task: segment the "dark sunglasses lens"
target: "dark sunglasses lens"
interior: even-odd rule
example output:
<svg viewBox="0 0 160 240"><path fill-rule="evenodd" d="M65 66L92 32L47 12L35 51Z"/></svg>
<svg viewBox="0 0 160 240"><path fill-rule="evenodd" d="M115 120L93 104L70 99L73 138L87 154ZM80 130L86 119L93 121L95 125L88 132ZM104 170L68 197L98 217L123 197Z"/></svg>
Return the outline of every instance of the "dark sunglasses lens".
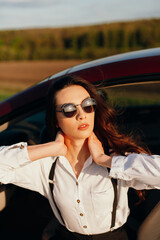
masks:
<svg viewBox="0 0 160 240"><path fill-rule="evenodd" d="M82 106L85 112L87 113L91 113L95 111L96 107L96 103L94 99L86 99L82 104Z"/></svg>
<svg viewBox="0 0 160 240"><path fill-rule="evenodd" d="M63 112L66 117L70 118L74 116L76 114L77 110L76 106L73 104L68 104L63 107Z"/></svg>
<svg viewBox="0 0 160 240"><path fill-rule="evenodd" d="M76 113L76 111L72 111L68 112L64 112L64 115L68 118L69 118L73 117Z"/></svg>
<svg viewBox="0 0 160 240"><path fill-rule="evenodd" d="M83 108L86 113L90 113L94 111L94 109L92 105L91 106L87 106Z"/></svg>

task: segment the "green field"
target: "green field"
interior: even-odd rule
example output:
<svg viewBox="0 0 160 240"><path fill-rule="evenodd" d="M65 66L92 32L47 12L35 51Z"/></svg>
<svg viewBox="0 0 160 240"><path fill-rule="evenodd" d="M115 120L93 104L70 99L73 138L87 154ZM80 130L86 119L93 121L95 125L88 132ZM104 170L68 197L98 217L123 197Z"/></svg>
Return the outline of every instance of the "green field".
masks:
<svg viewBox="0 0 160 240"><path fill-rule="evenodd" d="M120 53L137 50L151 48L160 46L160 19L150 19L133 21L109 23L96 25L73 27L59 28L37 29L16 30L0 31L0 61L17 60L32 60L75 59L96 59Z"/></svg>

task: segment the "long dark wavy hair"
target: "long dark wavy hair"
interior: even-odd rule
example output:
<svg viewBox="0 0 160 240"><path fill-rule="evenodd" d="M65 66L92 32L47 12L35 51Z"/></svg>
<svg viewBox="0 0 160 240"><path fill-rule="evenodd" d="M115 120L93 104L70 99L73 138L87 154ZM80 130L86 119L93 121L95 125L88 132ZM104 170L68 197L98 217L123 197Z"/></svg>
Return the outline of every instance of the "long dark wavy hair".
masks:
<svg viewBox="0 0 160 240"><path fill-rule="evenodd" d="M90 96L96 100L97 106L95 114L95 118L94 131L96 135L101 142L103 146L105 153L109 155L109 149L118 154L123 155L127 152L142 153L149 153L149 151L138 145L132 136L128 136L119 132L116 123L116 117L117 113L116 113L115 109L108 105L101 95L98 92L95 86L87 81L76 76L72 76L68 75L59 79L53 83L49 90L47 102L46 113L46 127L48 138L47 136L48 141L54 140L59 129L56 128L57 123L56 112L56 103L55 96L57 92L69 86L74 85L79 85L86 89ZM145 191L137 191L140 198L140 202L144 199L145 195Z"/></svg>
<svg viewBox="0 0 160 240"><path fill-rule="evenodd" d="M95 120L94 131L99 140L101 141L105 151L108 154L109 149L112 149L115 153L123 155L127 152L144 153L149 153L145 149L137 145L135 141L131 136L127 136L124 134L119 133L118 129L116 125L116 116L117 114L114 108L113 108L107 104L98 92L95 86L87 81L76 76L72 76L68 75L70 76L63 77L54 82L53 83L49 90L47 102L46 113L46 123L47 133L50 140L54 140L56 136L58 130L56 126L57 125L56 110L56 103L55 96L57 92L69 86L74 85L79 85L86 89L90 96L96 100L97 106L95 116Z"/></svg>

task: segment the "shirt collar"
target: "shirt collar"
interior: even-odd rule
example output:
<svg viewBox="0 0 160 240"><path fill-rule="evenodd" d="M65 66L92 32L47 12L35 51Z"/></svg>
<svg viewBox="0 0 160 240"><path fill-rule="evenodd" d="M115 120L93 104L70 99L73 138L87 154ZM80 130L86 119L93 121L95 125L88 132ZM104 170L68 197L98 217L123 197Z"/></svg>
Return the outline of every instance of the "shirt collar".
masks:
<svg viewBox="0 0 160 240"><path fill-rule="evenodd" d="M90 155L87 160L86 160L84 165L83 168L84 169L88 167L92 164L93 160L91 155Z"/></svg>
<svg viewBox="0 0 160 240"><path fill-rule="evenodd" d="M90 155L85 162L83 168L84 169L88 167L92 164L93 160L91 155ZM59 156L60 160L62 159L61 163L62 162L63 164L63 159L65 158L66 160L66 157L64 156ZM67 161L68 161L68 160L67 159Z"/></svg>

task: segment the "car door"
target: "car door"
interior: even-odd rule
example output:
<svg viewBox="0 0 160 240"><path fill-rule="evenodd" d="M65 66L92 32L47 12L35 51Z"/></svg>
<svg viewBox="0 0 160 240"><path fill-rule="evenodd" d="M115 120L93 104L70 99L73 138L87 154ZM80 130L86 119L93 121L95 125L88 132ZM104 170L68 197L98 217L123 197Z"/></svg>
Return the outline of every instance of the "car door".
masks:
<svg viewBox="0 0 160 240"><path fill-rule="evenodd" d="M152 79L153 75L150 79L144 80L144 76L141 82L140 77L135 79L133 77L133 82L131 82L123 84L123 79L117 80L118 84L115 84L111 86L104 85L104 87L99 91L103 91L103 96L106 101L117 109L117 123L121 132L132 135L136 139L137 143L149 149L152 154L156 154L160 155L160 82L157 78L156 81ZM156 190L149 190L145 191L145 201L138 204L137 203L139 200L135 190L130 189L128 194L129 196L130 215L127 222L126 227L130 240L137 240L137 231L140 226L144 220L150 213L155 206L160 202L160 191L155 189Z"/></svg>

